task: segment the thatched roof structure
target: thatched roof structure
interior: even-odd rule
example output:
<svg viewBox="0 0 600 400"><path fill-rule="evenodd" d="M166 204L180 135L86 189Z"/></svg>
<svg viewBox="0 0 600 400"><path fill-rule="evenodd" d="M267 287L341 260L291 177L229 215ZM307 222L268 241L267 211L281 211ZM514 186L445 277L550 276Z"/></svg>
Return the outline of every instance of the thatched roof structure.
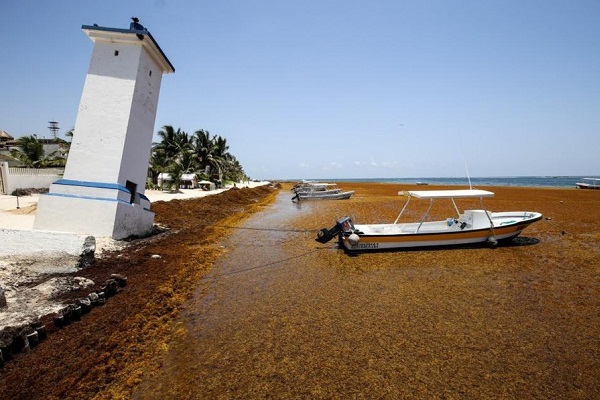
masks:
<svg viewBox="0 0 600 400"><path fill-rule="evenodd" d="M5 131L4 130L0 130L0 141L7 141L14 140L14 138L9 134Z"/></svg>

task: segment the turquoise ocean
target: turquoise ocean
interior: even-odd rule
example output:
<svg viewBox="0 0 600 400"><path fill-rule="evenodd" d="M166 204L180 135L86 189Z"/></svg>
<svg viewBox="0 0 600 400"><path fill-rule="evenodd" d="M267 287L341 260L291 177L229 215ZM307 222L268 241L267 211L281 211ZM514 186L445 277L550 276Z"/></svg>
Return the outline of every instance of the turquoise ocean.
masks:
<svg viewBox="0 0 600 400"><path fill-rule="evenodd" d="M472 187L485 186L508 186L531 187L548 187L575 188L577 182L581 182L582 176L521 176L517 177L470 177ZM434 185L438 185L459 186L465 188L469 188L469 181L467 177L458 177L454 178L450 177L425 177L421 178L374 178L352 179L317 179L321 181L350 182L396 183L401 184L414 184L418 182ZM595 177L593 176L584 176L587 177Z"/></svg>

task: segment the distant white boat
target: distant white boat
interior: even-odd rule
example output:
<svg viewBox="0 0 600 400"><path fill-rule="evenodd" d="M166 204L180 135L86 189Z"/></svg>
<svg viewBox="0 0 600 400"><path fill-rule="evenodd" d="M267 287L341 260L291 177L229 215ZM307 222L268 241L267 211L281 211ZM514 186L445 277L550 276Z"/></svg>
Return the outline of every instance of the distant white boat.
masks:
<svg viewBox="0 0 600 400"><path fill-rule="evenodd" d="M319 243L325 243L337 236L341 247L349 251L364 251L439 246L462 245L486 242L494 246L500 241L509 240L519 235L526 227L542 218L542 213L528 211L492 212L485 210L483 206L483 198L495 196L493 192L481 190L467 189L469 190L439 190L399 192L409 198L394 223L386 224L354 224L349 217L340 218L331 229L324 228L320 230L316 239ZM412 197L430 200L429 208L419 222L398 223ZM426 221L435 199L451 199L458 216L439 221ZM479 198L483 209L459 212L455 202L457 198Z"/></svg>
<svg viewBox="0 0 600 400"><path fill-rule="evenodd" d="M292 192L299 193L314 191L314 190L323 191L327 190L327 189L330 184L321 182L311 181L307 181L303 180L302 182L295 184L291 190Z"/></svg>
<svg viewBox="0 0 600 400"><path fill-rule="evenodd" d="M344 191L336 186L338 185L334 183L311 182L303 181L302 183L296 184L292 190L294 194L291 201L314 200L336 200L349 199L354 193L354 191Z"/></svg>
<svg viewBox="0 0 600 400"><path fill-rule="evenodd" d="M587 189L600 190L600 178L582 178L582 182L580 182L576 183L576 188L581 189Z"/></svg>

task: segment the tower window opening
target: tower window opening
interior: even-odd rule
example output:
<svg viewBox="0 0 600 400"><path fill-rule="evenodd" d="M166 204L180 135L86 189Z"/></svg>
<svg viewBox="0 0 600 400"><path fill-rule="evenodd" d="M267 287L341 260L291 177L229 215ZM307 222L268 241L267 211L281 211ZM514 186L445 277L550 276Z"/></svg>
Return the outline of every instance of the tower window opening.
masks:
<svg viewBox="0 0 600 400"><path fill-rule="evenodd" d="M118 56L119 55L119 51L117 50L114 51L114 56Z"/></svg>
<svg viewBox="0 0 600 400"><path fill-rule="evenodd" d="M135 202L135 198L137 190L137 184L128 180L127 180L125 185L126 189L128 189L130 193L130 204L132 204Z"/></svg>

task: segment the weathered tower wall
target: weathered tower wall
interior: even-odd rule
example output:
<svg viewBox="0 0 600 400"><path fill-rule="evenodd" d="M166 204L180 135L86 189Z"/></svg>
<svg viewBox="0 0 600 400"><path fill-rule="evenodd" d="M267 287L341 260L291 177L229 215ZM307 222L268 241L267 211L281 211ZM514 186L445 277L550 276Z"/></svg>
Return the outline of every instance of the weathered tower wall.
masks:
<svg viewBox="0 0 600 400"><path fill-rule="evenodd" d="M108 236L119 239L134 235L143 236L152 230L154 215L150 210L150 203L144 194L153 133L162 77L163 73L175 72L173 67L148 31L136 23L135 29L121 29L92 26L82 26L83 31L95 44L79 107L72 143L63 178L51 184L49 193L40 197L33 229L42 230L92 234L98 236Z"/></svg>

